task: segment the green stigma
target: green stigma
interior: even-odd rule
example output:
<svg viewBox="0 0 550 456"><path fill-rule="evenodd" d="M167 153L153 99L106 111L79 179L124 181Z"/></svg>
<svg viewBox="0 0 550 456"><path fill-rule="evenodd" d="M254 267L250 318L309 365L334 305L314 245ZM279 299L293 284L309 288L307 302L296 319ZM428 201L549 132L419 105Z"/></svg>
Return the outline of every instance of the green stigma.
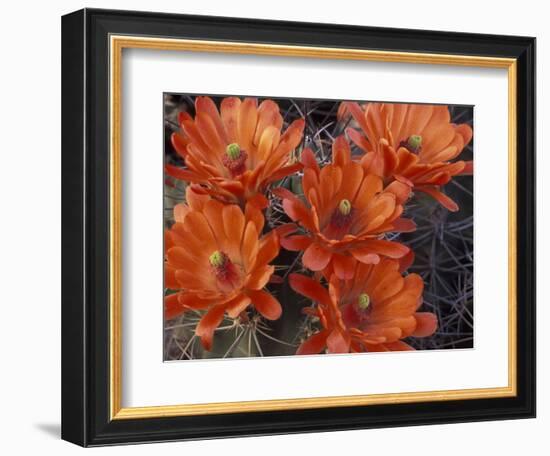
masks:
<svg viewBox="0 0 550 456"><path fill-rule="evenodd" d="M227 156L232 160L236 160L240 157L241 151L240 146L236 143L232 143L227 146L226 151Z"/></svg>
<svg viewBox="0 0 550 456"><path fill-rule="evenodd" d="M365 310L369 307L370 303L370 298L368 294L367 293L363 293L359 295L358 300L358 305L361 310Z"/></svg>
<svg viewBox="0 0 550 456"><path fill-rule="evenodd" d="M218 268L224 265L226 259L225 255L221 252L220 251L216 251L210 255L209 260L210 264L214 267Z"/></svg>
<svg viewBox="0 0 550 456"><path fill-rule="evenodd" d="M339 204L339 210L342 215L348 215L351 211L351 205L350 201L346 199L342 199Z"/></svg>
<svg viewBox="0 0 550 456"><path fill-rule="evenodd" d="M422 143L422 136L418 135L411 135L408 139L407 143L410 148L416 151L417 150L421 147Z"/></svg>

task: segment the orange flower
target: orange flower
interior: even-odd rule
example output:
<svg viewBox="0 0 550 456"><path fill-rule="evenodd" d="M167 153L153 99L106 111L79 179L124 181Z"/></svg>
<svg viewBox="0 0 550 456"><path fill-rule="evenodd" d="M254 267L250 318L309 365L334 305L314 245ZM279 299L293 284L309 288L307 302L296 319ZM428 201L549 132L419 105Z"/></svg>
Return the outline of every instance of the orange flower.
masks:
<svg viewBox="0 0 550 456"><path fill-rule="evenodd" d="M226 205L205 195L198 194L189 186L186 193L187 204L178 204L174 210L176 223L167 231L165 241L165 288L178 291L165 298L165 317L169 320L189 310L206 311L195 330L206 350L210 350L214 331L226 315L235 319L251 305L264 317L271 320L279 319L282 311L280 303L270 294L262 290L273 274L275 267L269 264L279 253L279 238L274 230L260 237L264 224L264 218L260 211L249 203L244 212L236 205Z"/></svg>
<svg viewBox="0 0 550 456"><path fill-rule="evenodd" d="M315 280L299 274L290 274L290 285L294 290L315 302L317 306L304 308L304 312L319 318L323 329L306 339L297 350L297 354L317 354L327 349L329 353L336 353L413 350L413 348L401 340L409 336L426 337L434 333L437 327L437 319L433 313L416 312L422 303L423 281L418 274L410 274L404 277L399 270L399 262L389 259L382 259L377 265L368 265L357 263L353 278L348 280L339 280L335 274L331 276L328 290Z"/></svg>
<svg viewBox="0 0 550 456"><path fill-rule="evenodd" d="M180 168L170 165L165 166L167 173L173 177L202 185L202 191L222 201L240 204L242 208L247 200L253 202L260 208L266 207L268 203L264 194L270 184L301 169L300 163L292 163L291 152L300 144L304 126L304 119L295 120L282 134L283 119L277 104L271 100L264 100L258 107L256 98L247 98L242 101L235 97L224 98L221 103L220 112L210 97L197 97L195 101L195 119L186 113L180 113L178 118L182 131L172 135L172 144L180 156L184 158L187 169Z"/></svg>
<svg viewBox="0 0 550 456"><path fill-rule="evenodd" d="M358 124L365 136L352 128L345 130L351 139L365 154L362 160L364 165L372 172L384 178L387 183L395 179L411 183L417 191L421 191L430 195L451 211L459 210L457 204L440 191L440 187L450 181L453 176L460 174L471 174L473 170L472 162L457 161L449 162L459 155L472 138L472 128L466 124L457 125L450 122L450 114L447 106L437 105L367 103L364 108L353 102L345 102L345 106Z"/></svg>
<svg viewBox="0 0 550 456"><path fill-rule="evenodd" d="M367 172L359 163L352 161L350 147L344 137L340 136L333 143L333 162L320 169L311 150L306 149L301 156L305 167L302 185L306 203L288 190L281 188L273 189L274 193L283 199L283 208L287 215L305 229L306 233L283 237L280 242L287 250L304 251L302 263L312 271L321 271L329 267L333 268L337 276L344 279L352 277L356 261L368 264L377 263L380 255L395 258L402 258L409 252L409 248L399 243L382 239L385 233L415 230L415 225L411 220L400 218L404 208L399 201L406 199L411 189L406 185L398 182L383 190L382 178Z"/></svg>

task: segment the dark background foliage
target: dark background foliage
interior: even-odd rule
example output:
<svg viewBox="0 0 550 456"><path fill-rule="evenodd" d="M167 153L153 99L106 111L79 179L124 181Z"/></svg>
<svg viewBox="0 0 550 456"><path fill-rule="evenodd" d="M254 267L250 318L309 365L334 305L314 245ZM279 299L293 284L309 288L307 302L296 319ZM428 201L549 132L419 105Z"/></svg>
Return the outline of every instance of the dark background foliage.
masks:
<svg viewBox="0 0 550 456"><path fill-rule="evenodd" d="M421 274L425 284L423 305L419 310L433 312L437 315L439 326L435 334L426 338L409 338L405 341L417 349L473 348L473 178L469 176L456 176L443 190L458 203L460 210L453 214L428 197L416 193L408 203L405 214L417 222L416 232L391 236L410 246L415 252L415 260L409 271ZM249 322L225 320L216 331L212 352L204 351L194 333L194 329L200 318L199 314L190 312L177 319L165 321L164 360L293 355L301 342L320 327L315 318L303 316L301 309L310 303L292 291L285 280L282 284L271 284L267 287L279 300L283 307L283 315L279 320L271 322L261 318L253 311ZM333 139L342 133L353 121L349 118L339 122L336 115L340 101L272 98L277 101L284 119L284 128L297 118L306 118L306 127L299 151L305 147L312 147L321 165L331 161L331 147ZM193 116L195 95L179 94L164 94L164 146L166 163L183 166L183 161L174 151L170 141L171 134L179 129L176 115L181 111L186 111ZM173 223L172 209L175 204L184 201L185 184L167 177L165 183L164 222L167 228ZM291 272L309 273L301 269L300 254L283 250L276 260L277 274L285 278ZM266 231L288 220L277 199L271 197L271 203L266 212ZM473 106L449 106L452 122L473 124ZM300 176L289 176L276 184L301 194ZM473 140L464 150L459 158L465 160L473 160ZM218 106L224 96L210 96ZM357 155L361 152L352 148Z"/></svg>

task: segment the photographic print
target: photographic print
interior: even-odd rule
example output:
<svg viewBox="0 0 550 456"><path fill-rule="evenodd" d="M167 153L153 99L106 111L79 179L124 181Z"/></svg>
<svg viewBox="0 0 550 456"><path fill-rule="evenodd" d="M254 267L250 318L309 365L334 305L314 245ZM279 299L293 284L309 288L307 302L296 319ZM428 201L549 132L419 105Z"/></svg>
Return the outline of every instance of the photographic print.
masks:
<svg viewBox="0 0 550 456"><path fill-rule="evenodd" d="M62 232L62 439L84 446L123 444L528 418L536 416L536 367L535 38L525 37L142 12L84 9L64 16L62 22Z"/></svg>
<svg viewBox="0 0 550 456"><path fill-rule="evenodd" d="M230 358L473 348L473 337L473 106L352 100L299 99L230 95L164 93L164 303L164 348L164 361Z"/></svg>

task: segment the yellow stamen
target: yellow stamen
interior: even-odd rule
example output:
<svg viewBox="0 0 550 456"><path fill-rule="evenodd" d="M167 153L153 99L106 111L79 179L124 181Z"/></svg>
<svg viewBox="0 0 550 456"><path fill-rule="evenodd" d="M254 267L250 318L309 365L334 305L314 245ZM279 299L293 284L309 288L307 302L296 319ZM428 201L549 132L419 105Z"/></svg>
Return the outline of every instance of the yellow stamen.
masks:
<svg viewBox="0 0 550 456"><path fill-rule="evenodd" d="M239 144L235 143L232 143L227 146L226 151L227 156L232 160L236 160L240 157L241 151Z"/></svg>
<svg viewBox="0 0 550 456"><path fill-rule="evenodd" d="M224 264L226 260L225 256L222 252L218 251L215 251L210 255L209 260L210 264L214 267L218 268L224 265Z"/></svg>
<svg viewBox="0 0 550 456"><path fill-rule="evenodd" d="M359 295L358 300L358 305L361 310L367 310L370 304L370 298L368 294L367 293L363 293Z"/></svg>
<svg viewBox="0 0 550 456"><path fill-rule="evenodd" d="M417 150L421 147L422 143L422 136L418 135L411 135L408 139L407 143L410 148L416 151Z"/></svg>
<svg viewBox="0 0 550 456"><path fill-rule="evenodd" d="M339 204L339 210L342 215L348 215L351 211L351 205L350 201L346 199L342 199Z"/></svg>

